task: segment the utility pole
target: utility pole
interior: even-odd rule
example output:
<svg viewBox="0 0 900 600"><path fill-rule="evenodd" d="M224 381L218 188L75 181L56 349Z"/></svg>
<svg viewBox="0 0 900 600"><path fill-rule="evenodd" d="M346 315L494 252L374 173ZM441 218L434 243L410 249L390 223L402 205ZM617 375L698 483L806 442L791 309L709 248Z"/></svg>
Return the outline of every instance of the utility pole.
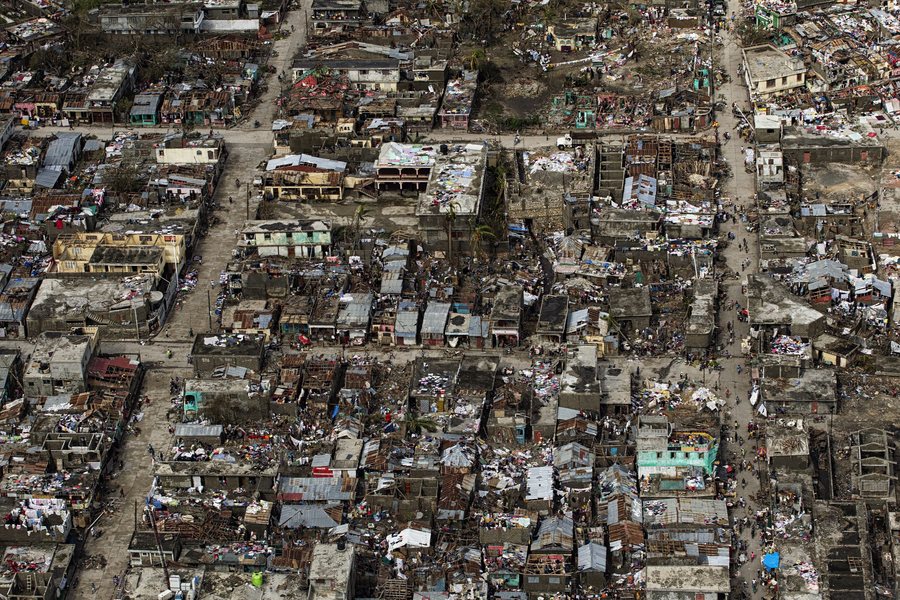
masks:
<svg viewBox="0 0 900 600"><path fill-rule="evenodd" d="M715 0L708 0L708 24L710 31L709 35L710 55L709 85L711 110L713 119L716 120L715 75L715 66L714 59L716 31L714 11Z"/></svg>
<svg viewBox="0 0 900 600"><path fill-rule="evenodd" d="M211 298L210 290L207 290L208 310L208 317L209 333L213 333L212 321L212 317Z"/></svg>
<svg viewBox="0 0 900 600"><path fill-rule="evenodd" d="M136 306L132 301L133 316L134 318L136 337L137 341L141 341L141 337L140 332L138 321Z"/></svg>
<svg viewBox="0 0 900 600"><path fill-rule="evenodd" d="M176 241L174 244L174 252L173 252L175 260L175 279L176 289L180 286L179 274L180 268L179 260L180 248Z"/></svg>
<svg viewBox="0 0 900 600"><path fill-rule="evenodd" d="M145 509L149 518L153 531L161 564L164 574L165 585L168 587L169 583L169 573L161 543L161 540L157 526L151 507L148 505Z"/></svg>
<svg viewBox="0 0 900 600"><path fill-rule="evenodd" d="M251 192L249 182L246 185L246 220L249 221L250 219L250 198Z"/></svg>

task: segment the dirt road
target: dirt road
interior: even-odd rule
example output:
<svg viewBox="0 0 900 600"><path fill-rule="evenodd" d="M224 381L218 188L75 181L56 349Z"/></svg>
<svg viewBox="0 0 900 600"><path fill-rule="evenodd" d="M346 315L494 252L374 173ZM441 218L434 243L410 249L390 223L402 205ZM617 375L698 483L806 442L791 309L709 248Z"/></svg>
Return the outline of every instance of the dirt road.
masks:
<svg viewBox="0 0 900 600"><path fill-rule="evenodd" d="M225 138L229 155L215 198L221 207L216 213L222 223L209 229L208 235L200 241L196 253L204 257L200 270L200 285L188 296L180 309L175 311L166 327L153 346L144 346L133 343L120 343L116 348L123 352L141 353L143 359L152 365L145 378L143 393L152 400L144 410L140 436L127 436L119 454L126 467L113 479L117 508L110 514L103 516L96 526L104 532L99 539L87 539L84 554L105 557L106 568L82 569L79 574L79 584L73 591L74 600L108 599L121 596L122 590L114 585L114 577L121 577L128 565L128 547L134 527L134 508L143 506L152 481L152 467L147 445L159 450L167 449L172 440L168 432L169 382L173 376L185 377L191 373L185 357L190 347L189 330L199 333L208 330L207 290L213 299L218 290L219 275L228 262L235 244L234 230L242 225L248 213L252 219L256 213L256 202L252 197L248 208L244 184L237 190L233 181L249 182L259 162L271 156L271 123L275 113L275 100L280 90L276 77L271 75L269 87L254 112L249 115L248 121L259 120L263 124L260 129L245 132L230 130ZM281 72L305 41L305 20L311 1L304 0L300 9L290 12L283 27L294 27L295 33L275 42L276 56L272 63ZM171 348L175 353L171 359L165 358L165 350ZM234 203L229 203L228 196L235 197ZM209 281L215 281L215 287L209 286Z"/></svg>
<svg viewBox="0 0 900 600"><path fill-rule="evenodd" d="M729 132L733 138L724 144L722 150L732 169L733 175L725 184L724 195L729 196L735 205L747 207L754 205L755 175L745 172L741 150L747 143L737 138L737 120L732 114L730 108L733 102L743 106L749 101L748 91L737 71L742 60L739 40L730 31L724 30L720 33L724 43L718 58L732 80L721 86L718 92L724 97L726 110L717 116L720 126L720 135ZM724 253L728 266L739 275L726 283L729 301L736 300L744 307L746 300L742 293L741 285L747 274L756 272L758 268L759 250L758 235L748 232L740 219L741 211L737 210L736 222L729 221L722 229L735 235L735 240L730 242ZM720 388L731 392L727 407L728 417L722 420L733 430L734 421L738 422L738 434L747 440L747 423L760 417L748 400L751 385L750 372L744 359L725 360L725 368L721 373ZM735 311L728 311L723 306L718 314L722 342L732 356L740 356L742 339L749 334L748 324L739 322ZM744 564L738 571L731 590L735 592L746 586L747 593L754 597L762 597L761 588L753 595L749 587L751 580L757 577L760 561L759 532L754 539L747 529L740 538L749 544L747 554L753 553L757 558ZM738 474L737 498L743 497L747 505L747 509L735 508L732 512L732 521L751 515L757 507L750 498L759 492L760 480L748 472ZM733 440L724 444L727 458L732 464L739 463L742 458L753 459L755 445L746 440L742 447ZM727 345L727 324L730 320L735 328L734 344ZM728 3L728 14L741 9L738 1L732 0ZM749 252L740 248L745 241ZM759 467L765 467L765 462L758 462ZM746 486L740 485L741 480L746 480ZM742 373L736 372L740 364Z"/></svg>

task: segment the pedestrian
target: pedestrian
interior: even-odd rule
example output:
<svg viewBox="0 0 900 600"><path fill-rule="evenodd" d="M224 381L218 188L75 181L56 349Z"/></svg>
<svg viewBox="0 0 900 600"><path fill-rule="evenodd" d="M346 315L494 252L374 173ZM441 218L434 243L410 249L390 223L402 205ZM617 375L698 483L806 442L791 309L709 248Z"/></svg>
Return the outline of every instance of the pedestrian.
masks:
<svg viewBox="0 0 900 600"><path fill-rule="evenodd" d="M97 585L94 583L92 583L91 586L92 594L96 594L97 590Z"/></svg>

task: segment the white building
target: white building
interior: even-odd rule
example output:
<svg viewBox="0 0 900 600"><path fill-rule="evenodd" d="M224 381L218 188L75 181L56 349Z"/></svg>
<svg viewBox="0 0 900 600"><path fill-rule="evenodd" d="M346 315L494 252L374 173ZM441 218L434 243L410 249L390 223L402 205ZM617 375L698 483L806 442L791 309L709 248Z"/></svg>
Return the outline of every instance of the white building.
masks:
<svg viewBox="0 0 900 600"><path fill-rule="evenodd" d="M318 543L313 550L309 573L309 600L349 600L354 597L355 545L342 543L330 544Z"/></svg>
<svg viewBox="0 0 900 600"><path fill-rule="evenodd" d="M294 61L292 68L293 83L297 83L313 72L323 67L329 68L334 76L347 78L351 85L360 90L369 90L395 92L401 77L401 65L412 61L412 54L383 46L361 42L346 42L317 49L306 56Z"/></svg>
<svg viewBox="0 0 900 600"><path fill-rule="evenodd" d="M744 70L745 78L752 95L765 98L804 86L806 82L806 68L802 60L791 56L769 44L743 48Z"/></svg>
<svg viewBox="0 0 900 600"><path fill-rule="evenodd" d="M97 344L97 337L95 331L86 331L85 334L66 334L54 332L44 332L38 337L29 363L25 369L23 380L26 397L33 398L58 394L83 392L86 387L86 370Z"/></svg>
<svg viewBox="0 0 900 600"><path fill-rule="evenodd" d="M166 139L155 147L156 162L160 164L217 164L223 156L224 150L224 140L219 136L194 138L185 138L179 134Z"/></svg>

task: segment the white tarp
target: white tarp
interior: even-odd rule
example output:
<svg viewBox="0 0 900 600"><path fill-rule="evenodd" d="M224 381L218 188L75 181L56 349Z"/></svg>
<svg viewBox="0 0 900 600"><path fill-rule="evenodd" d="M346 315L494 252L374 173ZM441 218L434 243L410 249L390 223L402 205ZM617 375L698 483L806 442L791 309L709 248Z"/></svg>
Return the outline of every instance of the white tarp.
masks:
<svg viewBox="0 0 900 600"><path fill-rule="evenodd" d="M407 528L396 534L389 535L385 538L388 543L388 552L393 552L395 549L404 547L417 548L423 548L430 547L431 541L431 532L428 530L419 530Z"/></svg>
<svg viewBox="0 0 900 600"><path fill-rule="evenodd" d="M218 19L214 20L208 19L204 19L201 24L201 30L209 32L254 32L259 30L259 19Z"/></svg>

